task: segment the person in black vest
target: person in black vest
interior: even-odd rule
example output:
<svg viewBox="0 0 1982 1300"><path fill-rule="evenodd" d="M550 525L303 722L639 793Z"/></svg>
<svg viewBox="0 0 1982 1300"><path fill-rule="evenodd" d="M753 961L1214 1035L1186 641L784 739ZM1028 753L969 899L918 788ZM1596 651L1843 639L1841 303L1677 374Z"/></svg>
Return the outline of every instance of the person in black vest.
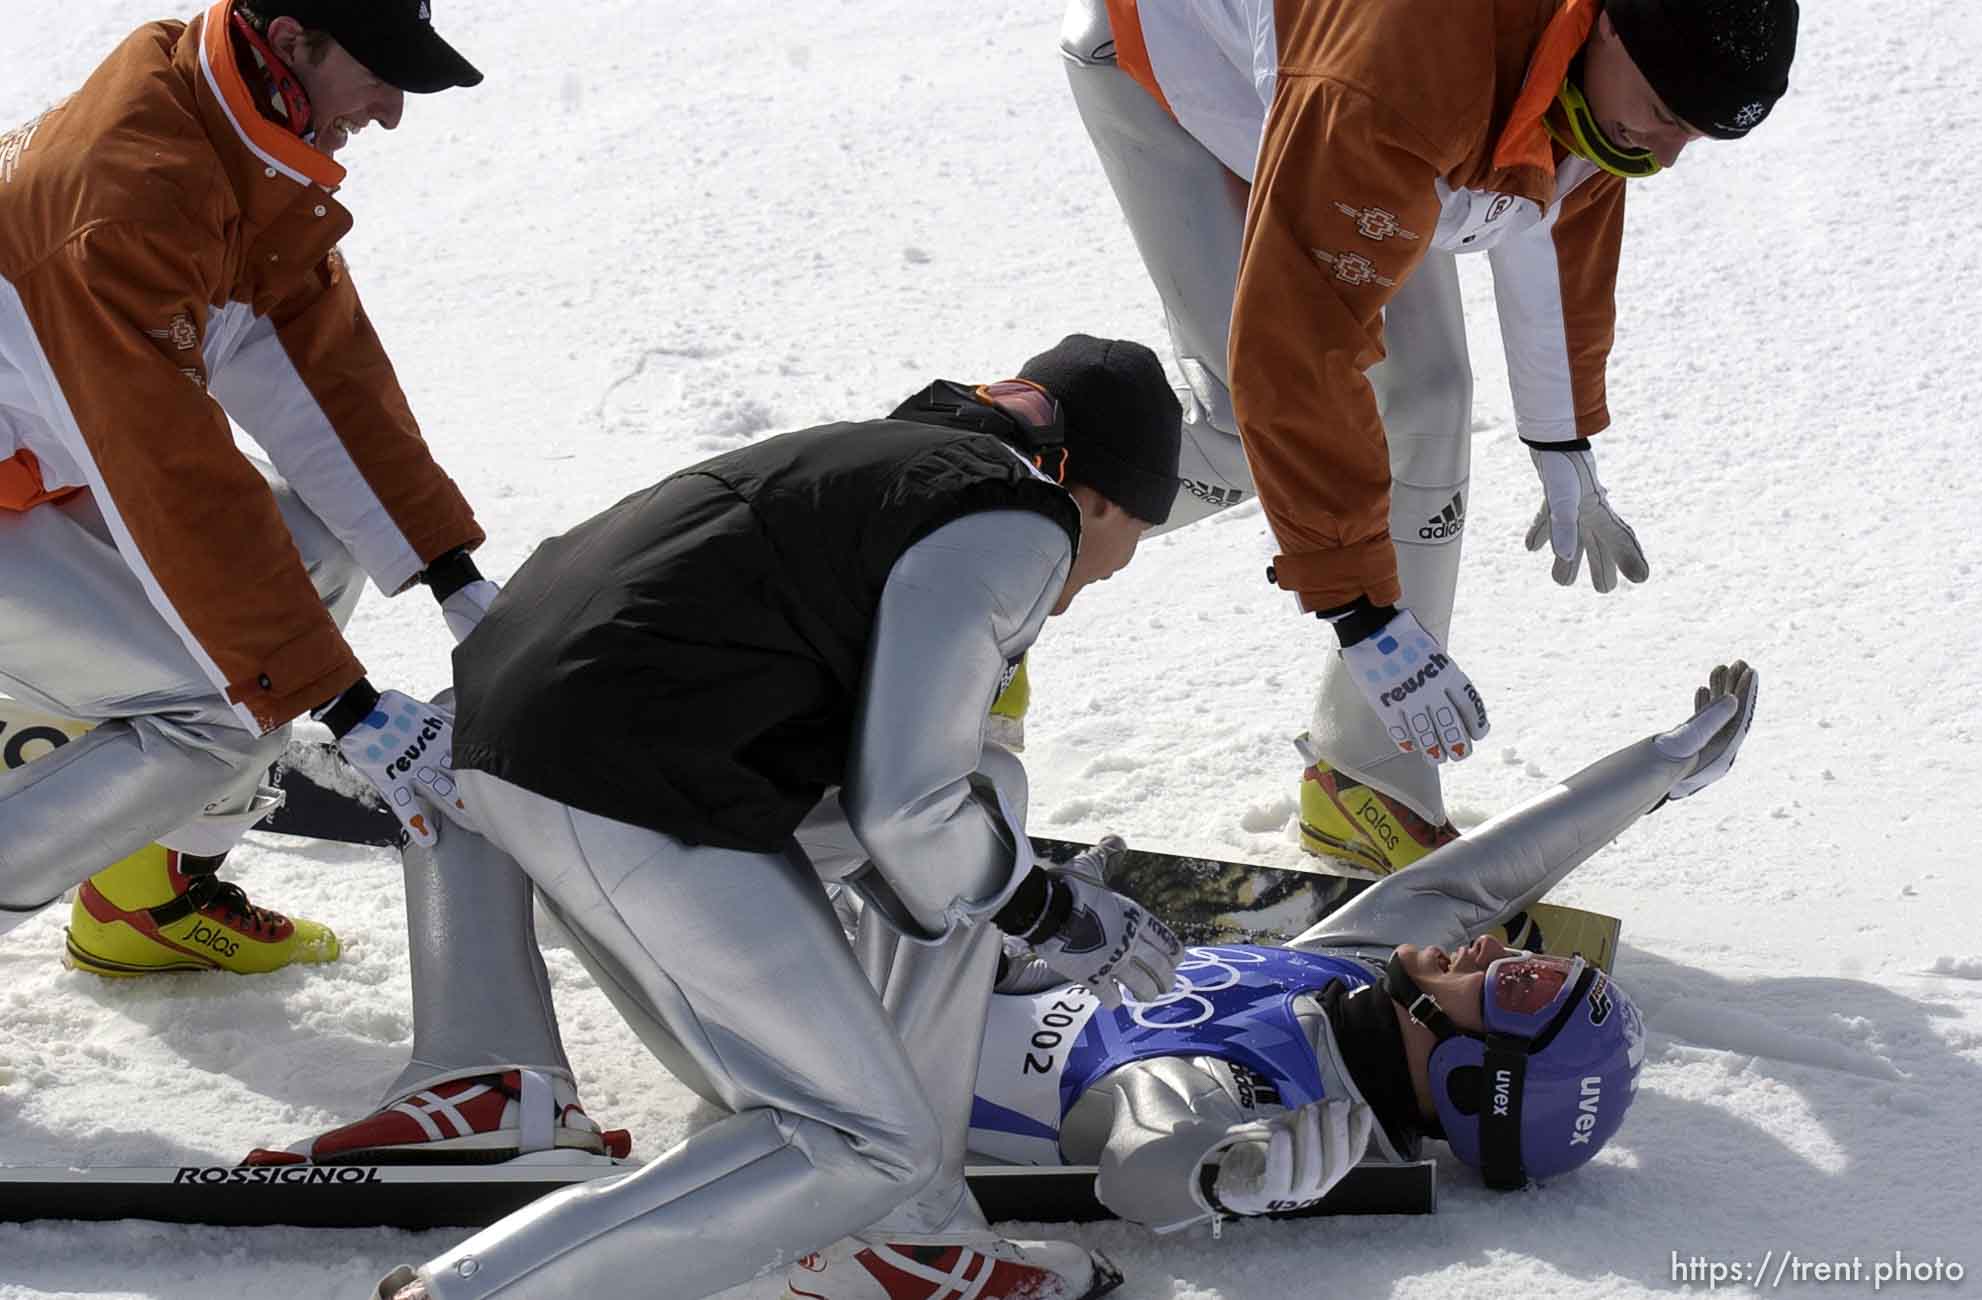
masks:
<svg viewBox="0 0 1982 1300"><path fill-rule="evenodd" d="M1156 997L1170 987L1180 944L1159 920L1091 879L1035 866L1023 827L1024 769L984 737L991 702L1048 617L1128 563L1143 532L1167 518L1176 493L1180 409L1154 354L1138 344L1075 335L1027 363L1019 379L977 388L938 381L882 420L828 425L775 437L682 470L538 548L457 652L453 758L462 803L436 850L488 857L491 887L519 863L617 1006L669 1066L733 1113L628 1177L562 1191L379 1285L383 1297L702 1297L800 1260L812 1295L915 1298L958 1286L983 1299L1081 1300L1120 1281L1108 1261L1071 1244L1006 1242L991 1232L961 1178L982 1025L1003 935L1022 935L1051 967L1107 1000ZM797 833L859 846L842 881L867 903L855 956ZM417 1159L417 1132L394 1154ZM444 1111L446 1088L418 1110Z"/></svg>

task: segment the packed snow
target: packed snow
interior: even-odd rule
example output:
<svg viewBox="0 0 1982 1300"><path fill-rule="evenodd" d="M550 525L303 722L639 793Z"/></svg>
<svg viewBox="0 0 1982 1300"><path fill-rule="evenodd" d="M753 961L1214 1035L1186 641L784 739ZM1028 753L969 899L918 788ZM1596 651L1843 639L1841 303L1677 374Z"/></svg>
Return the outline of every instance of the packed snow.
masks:
<svg viewBox="0 0 1982 1300"><path fill-rule="evenodd" d="M1640 1296L1709 1288L1690 1260L1786 1272L1719 1290L1870 1294L1877 1263L1942 1261L1941 1282L1887 1282L1881 1295L1940 1294L1981 1265L1982 879L1978 879L1982 552L1975 541L1978 251L1963 221L1982 198L1970 153L1982 134L1982 21L1968 0L1806 3L1792 93L1748 142L1695 146L1674 173L1633 185L1602 475L1651 556L1651 582L1606 596L1557 588L1520 542L1540 492L1514 432L1484 259L1465 266L1477 393L1473 491L1453 650L1493 708L1494 734L1446 786L1462 826L1538 792L1611 748L1680 719L1711 664L1743 655L1763 672L1762 708L1741 762L1725 783L1638 826L1555 895L1625 919L1618 973L1648 1016L1650 1056L1629 1122L1595 1164L1540 1191L1497 1196L1448 1158L1436 1217L1245 1225L1162 1238L1119 1223L1073 1233L1126 1267L1126 1300L1280 1300L1308 1296ZM481 88L412 101L397 133L368 132L348 148L349 260L429 437L489 529L483 568L503 577L540 541L681 465L783 428L881 414L930 378L998 379L1069 330L1140 337L1168 355L1159 306L1068 98L1056 48L1058 5L881 0L714 6L680 0L600 0L584 5L441 4L437 25L489 74ZM217 1164L364 1114L402 1063L412 1034L399 867L388 853L263 837L237 853L231 872L258 901L331 922L346 942L342 962L251 979L181 975L114 983L61 969L63 907L0 941L0 1164ZM1250 506L1149 544L1133 566L1052 625L1034 656L1029 760L1035 830L1291 864L1296 753L1328 635L1261 578L1273 543ZM361 1297L388 1267L433 1255L464 1233L199 1229L133 1224L0 1226L0 1296ZM710 1116L639 1049L571 955L547 935L563 1026L590 1111L656 1155ZM0 57L0 125L21 122L73 87L158 0L11 6ZM367 597L350 631L377 684L428 693L445 686L450 638L429 599ZM1857 1258L1863 1281L1821 1281L1811 1264Z"/></svg>

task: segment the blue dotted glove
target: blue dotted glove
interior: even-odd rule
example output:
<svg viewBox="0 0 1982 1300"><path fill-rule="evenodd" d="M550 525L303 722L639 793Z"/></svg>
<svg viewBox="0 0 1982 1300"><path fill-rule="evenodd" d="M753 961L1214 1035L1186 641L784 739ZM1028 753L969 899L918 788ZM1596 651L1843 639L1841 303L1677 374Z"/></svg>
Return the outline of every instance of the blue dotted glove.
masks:
<svg viewBox="0 0 1982 1300"><path fill-rule="evenodd" d="M435 809L471 830L477 829L452 775L452 717L446 710L395 691L382 692L372 712L337 741L346 760L376 788L415 842L429 847L437 841L436 829L429 810Z"/></svg>
<svg viewBox="0 0 1982 1300"><path fill-rule="evenodd" d="M1434 764L1465 759L1489 730L1486 708L1470 680L1408 609L1399 611L1382 629L1340 651L1353 679L1400 751L1420 754Z"/></svg>

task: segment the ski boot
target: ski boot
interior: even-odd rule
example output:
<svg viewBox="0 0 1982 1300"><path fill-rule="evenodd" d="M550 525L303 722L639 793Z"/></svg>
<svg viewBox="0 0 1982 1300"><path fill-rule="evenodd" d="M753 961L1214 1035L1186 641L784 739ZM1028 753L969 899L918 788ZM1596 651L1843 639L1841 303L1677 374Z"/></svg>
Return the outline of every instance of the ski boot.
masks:
<svg viewBox="0 0 1982 1300"><path fill-rule="evenodd" d="M335 934L319 922L297 919L251 904L240 886L219 880L216 873L225 856L199 857L152 844L90 878L78 889L68 929L65 965L102 976L125 977L171 971L223 970L243 974L266 973L296 962L319 963L337 960L341 946Z"/></svg>
<svg viewBox="0 0 1982 1300"><path fill-rule="evenodd" d="M936 1241L872 1244L850 1238L823 1252L803 1256L788 1272L784 1300L943 1300L967 1296L977 1300L1094 1300L1121 1285L1122 1273L1104 1256L1067 1242L979 1239L963 1244Z"/></svg>
<svg viewBox="0 0 1982 1300"><path fill-rule="evenodd" d="M1301 847L1308 853L1384 875L1406 868L1436 849L1457 839L1460 832L1448 821L1435 827L1401 802L1337 770L1318 756L1304 733L1294 744L1307 764L1300 786L1300 819Z"/></svg>
<svg viewBox="0 0 1982 1300"><path fill-rule="evenodd" d="M529 1068L443 1079L392 1102L367 1117L282 1150L255 1148L241 1163L245 1166L315 1164L489 1164L529 1157L532 1163L605 1163L628 1156L632 1143L627 1130L602 1130L578 1105L575 1086L564 1077Z"/></svg>

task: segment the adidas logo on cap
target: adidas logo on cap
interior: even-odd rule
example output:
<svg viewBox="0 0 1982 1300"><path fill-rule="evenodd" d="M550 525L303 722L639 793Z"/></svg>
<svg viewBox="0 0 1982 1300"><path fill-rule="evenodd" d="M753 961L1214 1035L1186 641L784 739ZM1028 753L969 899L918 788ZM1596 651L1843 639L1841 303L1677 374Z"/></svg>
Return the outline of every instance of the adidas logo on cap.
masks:
<svg viewBox="0 0 1982 1300"><path fill-rule="evenodd" d="M1427 541L1443 540L1458 537L1463 530L1465 523L1465 509L1462 493L1455 492L1451 500L1444 506L1439 514L1431 517L1419 531L1420 538Z"/></svg>

